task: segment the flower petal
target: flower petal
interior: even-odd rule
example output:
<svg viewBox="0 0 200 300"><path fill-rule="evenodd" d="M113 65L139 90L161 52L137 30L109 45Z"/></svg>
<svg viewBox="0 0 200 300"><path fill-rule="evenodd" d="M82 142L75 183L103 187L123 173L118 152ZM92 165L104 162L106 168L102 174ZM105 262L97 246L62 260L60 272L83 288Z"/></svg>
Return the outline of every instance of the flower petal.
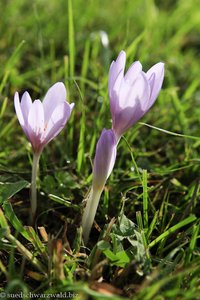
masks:
<svg viewBox="0 0 200 300"><path fill-rule="evenodd" d="M14 103L15 109L17 116L18 119L21 126L24 127L25 123L22 111L20 102L19 97L19 95L17 91L14 96Z"/></svg>
<svg viewBox="0 0 200 300"><path fill-rule="evenodd" d="M32 145L34 151L41 151L43 147L43 142L42 138L44 131L45 127L44 118L44 111L43 106L40 100L35 100L32 105L29 112L28 119L28 129L29 139Z"/></svg>
<svg viewBox="0 0 200 300"><path fill-rule="evenodd" d="M22 101L21 104L19 100L19 96L18 92L16 92L14 98L14 104L17 116L20 124L24 132L29 140L30 140L29 137L27 122L27 118L28 118L24 111L22 105Z"/></svg>
<svg viewBox="0 0 200 300"><path fill-rule="evenodd" d="M48 90L44 98L43 102L45 117L45 122L49 122L48 121L52 114L56 106L65 101L66 101L66 90L65 85L61 82L57 82Z"/></svg>
<svg viewBox="0 0 200 300"><path fill-rule="evenodd" d="M93 172L93 188L96 189L102 189L107 179L110 175L113 169L116 158L116 147L117 145L114 133L112 129L108 130L104 129L103 130L100 137L96 147L96 152L94 161Z"/></svg>
<svg viewBox="0 0 200 300"><path fill-rule="evenodd" d="M131 94L133 89L132 85L127 82L124 78L122 78L120 86L116 86L118 85L117 80L115 87L116 95L118 95L118 106L115 107L118 107L120 109L126 108L129 102L133 104L132 107L134 104L131 98L130 99L130 94Z"/></svg>
<svg viewBox="0 0 200 300"><path fill-rule="evenodd" d="M50 141L56 136L58 135L65 125L69 118L71 114L71 112L74 106L74 103L70 104L66 103L68 102L62 102L64 103L60 103L54 110L47 124L46 123L46 127L44 135L44 144L46 144Z"/></svg>
<svg viewBox="0 0 200 300"><path fill-rule="evenodd" d="M26 125L28 121L28 117L30 109L32 105L32 100L28 92L27 91L22 95L21 104L21 108L25 123Z"/></svg>
<svg viewBox="0 0 200 300"><path fill-rule="evenodd" d="M145 114L148 109L148 106L150 95L151 92L149 83L144 72L141 72L141 73L136 80L132 90L132 94L136 95L136 100L137 98L140 103L140 107Z"/></svg>
<svg viewBox="0 0 200 300"><path fill-rule="evenodd" d="M111 64L109 72L109 80L108 85L109 89L112 88L113 85L118 75L122 70L124 74L124 72L126 59L126 53L123 51L121 51L118 56L115 62L114 60Z"/></svg>
<svg viewBox="0 0 200 300"><path fill-rule="evenodd" d="M156 64L151 68L150 68L146 74L148 80L151 88L151 94L149 104L149 109L155 101L159 93L162 86L163 81L164 77L164 63L160 63L162 62Z"/></svg>
<svg viewBox="0 0 200 300"><path fill-rule="evenodd" d="M126 59L126 53L123 51L121 51L117 58L116 63L114 60L111 64L109 72L108 89L109 93L110 101L111 110L112 108L114 111L115 103L115 98L114 100L115 95L114 86L117 79L118 77L118 82L120 78L123 78L124 74L125 65Z"/></svg>
<svg viewBox="0 0 200 300"><path fill-rule="evenodd" d="M140 62L138 61L137 61L133 63L130 67L126 73L124 79L125 77L125 79L129 84L133 84L135 80L136 80L138 76L141 72L142 70L142 66Z"/></svg>
<svg viewBox="0 0 200 300"><path fill-rule="evenodd" d="M123 71L121 71L118 75L115 82L113 86L110 90L109 94L110 102L110 108L112 116L113 118L116 113L119 105L119 94L122 82L124 80L123 75Z"/></svg>
<svg viewBox="0 0 200 300"><path fill-rule="evenodd" d="M127 88L127 84L128 83L124 82L121 87L119 99L119 103L124 101L123 106L119 106L113 119L113 129L115 134L118 141L122 134L139 120L145 113L148 108L148 102L150 95L150 87L146 77L142 72L138 77L133 86Z"/></svg>

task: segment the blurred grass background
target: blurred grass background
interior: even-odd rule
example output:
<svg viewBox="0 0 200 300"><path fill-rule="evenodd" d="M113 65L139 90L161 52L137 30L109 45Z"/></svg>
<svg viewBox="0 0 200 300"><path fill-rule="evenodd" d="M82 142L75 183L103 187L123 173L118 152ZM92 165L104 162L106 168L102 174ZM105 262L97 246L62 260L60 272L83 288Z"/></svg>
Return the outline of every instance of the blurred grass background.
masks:
<svg viewBox="0 0 200 300"><path fill-rule="evenodd" d="M80 205L91 181L91 161L94 156L95 145L102 129L111 127L107 86L109 66L112 60L116 58L120 50L124 49L127 53L127 67L135 60L140 60L145 71L159 61L164 61L166 70L163 88L154 106L141 121L166 130L196 137L200 136L200 10L198 0L161 1L147 0L76 0L70 1L62 0L56 1L38 0L30 1L20 0L10 1L0 1L0 102L0 176L2 182L13 181L17 178L30 179L31 149L19 125L14 112L13 99L14 92L19 91L21 95L25 90L29 91L33 99L42 98L49 87L57 81L62 81L67 85L68 100L76 104L71 120L61 134L45 148L41 162L41 190L46 194L52 194ZM183 212L187 215L189 202L195 197L193 211L199 217L198 191L194 192L199 183L199 151L200 141L172 136L139 123L126 133L125 137L129 144L139 171L147 168L150 204L149 209L150 220L159 210L157 232L161 233L164 229L180 220ZM127 198L124 211L131 219L135 219L135 211L142 210L141 193L141 184L125 140L121 140L118 150L118 157L113 174L110 178L98 211L97 220L102 227L109 218L118 214L124 198ZM40 205L45 209L45 198ZM160 259L164 255L161 250ZM75 218L69 214L69 219Z"/></svg>

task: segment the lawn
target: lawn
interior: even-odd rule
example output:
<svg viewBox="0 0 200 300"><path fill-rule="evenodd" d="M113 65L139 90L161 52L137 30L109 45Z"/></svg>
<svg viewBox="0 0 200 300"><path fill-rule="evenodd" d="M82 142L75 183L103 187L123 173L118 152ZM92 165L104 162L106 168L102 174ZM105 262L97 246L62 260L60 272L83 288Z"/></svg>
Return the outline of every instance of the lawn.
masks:
<svg viewBox="0 0 200 300"><path fill-rule="evenodd" d="M25 299L76 299L191 300L200 299L200 250L198 241L200 236L200 78L200 8L198 0L159 0L63 0L5 1L1 0L0 5L1 16L0 24L0 170L0 299L18 298ZM103 189L94 222L87 243L82 238L82 215L93 181L92 172L96 146L103 128L110 129L112 125L108 88L109 70L112 61L116 59L121 50L126 51L126 70L135 61L140 61L145 72L158 62L165 63L165 74L162 88L155 103L149 111L123 134L117 146L117 156L113 170ZM14 95L17 90L20 96L27 90L33 99L43 99L48 89L57 82L63 82L67 91L67 102L75 104L68 122L58 136L45 146L41 154L37 182L37 213L30 224L31 172L33 160L32 148L18 121L14 107Z"/></svg>

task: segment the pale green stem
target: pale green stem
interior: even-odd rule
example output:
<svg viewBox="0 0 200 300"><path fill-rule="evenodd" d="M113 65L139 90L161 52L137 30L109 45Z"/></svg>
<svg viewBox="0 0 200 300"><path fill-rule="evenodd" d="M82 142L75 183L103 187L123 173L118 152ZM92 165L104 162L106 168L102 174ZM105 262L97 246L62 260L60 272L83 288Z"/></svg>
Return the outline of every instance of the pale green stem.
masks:
<svg viewBox="0 0 200 300"><path fill-rule="evenodd" d="M101 189L94 189L92 188L89 195L85 209L83 214L82 221L83 239L85 244L87 244L88 240L92 225L93 224L96 212L99 202L101 194L103 190L103 188Z"/></svg>
<svg viewBox="0 0 200 300"><path fill-rule="evenodd" d="M33 222L34 219L36 214L37 206L37 176L39 164L39 161L41 153L40 152L38 153L34 153L33 155L32 172L31 189L31 221Z"/></svg>

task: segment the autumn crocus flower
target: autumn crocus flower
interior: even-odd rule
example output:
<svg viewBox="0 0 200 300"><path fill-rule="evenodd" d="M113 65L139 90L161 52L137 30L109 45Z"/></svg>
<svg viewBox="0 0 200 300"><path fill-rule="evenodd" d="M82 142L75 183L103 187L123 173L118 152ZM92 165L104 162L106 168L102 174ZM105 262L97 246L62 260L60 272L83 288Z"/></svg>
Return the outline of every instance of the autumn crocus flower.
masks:
<svg viewBox="0 0 200 300"><path fill-rule="evenodd" d="M124 74L126 59L126 53L123 51L121 51L116 61L113 61L110 67L109 74L109 80L108 84L110 103L110 108L112 116L112 127L118 141L125 131L138 121L151 107L154 103L160 91L163 82L164 76L164 64L160 62L156 64L152 67L146 72L142 71L142 67L141 62L137 61L132 64L128 70L124 76Z"/></svg>
<svg viewBox="0 0 200 300"><path fill-rule="evenodd" d="M108 130L104 129L103 130L100 137L97 143L95 156L94 160L93 171L93 179L92 186L83 215L82 222L83 234L84 242L87 243L90 232L94 219L100 198L102 192L105 184L113 169L116 158L116 140L115 135L112 129Z"/></svg>
<svg viewBox="0 0 200 300"><path fill-rule="evenodd" d="M16 112L19 122L21 126L32 146L34 153L39 153L43 150L44 146L52 140L55 136L59 134L69 118L74 105L66 102L66 90L64 85L62 82L58 82L51 87L44 98L43 102L36 100L33 102L28 92L25 92L22 96L20 104L19 95L17 91L15 94L14 103Z"/></svg>
<svg viewBox="0 0 200 300"><path fill-rule="evenodd" d="M32 199L31 206L32 214L34 217L36 210L37 205L36 188L36 178L38 165L40 156L43 149L45 145L51 141L54 137L58 135L65 125L70 116L71 112L73 108L74 104L70 104L66 102L66 90L64 85L62 82L58 82L51 87L44 98L43 103L39 100L32 101L32 100L28 92L25 92L22 96L20 103L18 91L15 93L14 102L16 113L20 124L29 141L31 143L34 155L33 155L32 178Z"/></svg>

